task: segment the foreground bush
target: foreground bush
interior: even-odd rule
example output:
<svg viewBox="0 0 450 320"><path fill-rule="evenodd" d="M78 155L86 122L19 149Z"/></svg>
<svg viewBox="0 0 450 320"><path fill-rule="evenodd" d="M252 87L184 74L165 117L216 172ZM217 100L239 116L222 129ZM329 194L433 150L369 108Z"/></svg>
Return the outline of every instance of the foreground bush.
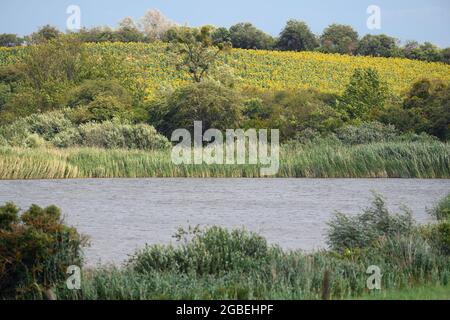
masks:
<svg viewBox="0 0 450 320"><path fill-rule="evenodd" d="M61 212L57 207L51 206L44 209L34 205L28 210L19 216L19 210L12 202L0 207L0 299L27 298L38 298L49 297L53 288L66 280L66 270L68 266L73 265L82 266L82 258L80 249L84 242L75 229L67 227L61 219Z"/></svg>
<svg viewBox="0 0 450 320"><path fill-rule="evenodd" d="M341 213L336 214L334 218L329 224L330 229L328 233L328 243L333 250L343 253L347 250L352 250L370 247L382 238L391 238L395 236L409 236L414 232L415 228L411 213L406 211L402 214L393 214L389 213L384 200L379 196L375 196L372 206L368 208L360 215L353 217L347 216Z"/></svg>

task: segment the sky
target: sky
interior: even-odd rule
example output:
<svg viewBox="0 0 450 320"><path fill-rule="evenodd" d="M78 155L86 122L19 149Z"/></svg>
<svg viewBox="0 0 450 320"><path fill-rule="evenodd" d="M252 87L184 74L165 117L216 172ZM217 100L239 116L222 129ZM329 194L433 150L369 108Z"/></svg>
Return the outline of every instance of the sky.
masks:
<svg viewBox="0 0 450 320"><path fill-rule="evenodd" d="M300 0L224 0L220 1L210 0L81 0L0 0L0 33L14 33L22 36L34 32L41 26L48 24L56 26L61 30L66 30L66 21L69 16L66 12L68 5L78 5L81 10L81 23L82 27L103 26L115 27L121 19L128 16L138 19L151 9L158 9L170 19L179 23L194 26L209 24L228 27L239 22L249 22L268 33L275 36L281 31L288 19L296 19L305 21L315 34L319 34L331 23L351 24L361 35L385 33L402 41L415 40L420 42L429 41L442 47L450 47L450 0ZM381 10L381 30L369 30L366 23L369 16L366 11L369 5L377 5Z"/></svg>

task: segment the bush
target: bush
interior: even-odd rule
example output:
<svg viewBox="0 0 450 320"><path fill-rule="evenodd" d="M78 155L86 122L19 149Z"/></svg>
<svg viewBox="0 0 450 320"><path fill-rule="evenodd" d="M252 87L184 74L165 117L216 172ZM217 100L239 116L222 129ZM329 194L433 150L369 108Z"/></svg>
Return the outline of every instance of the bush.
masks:
<svg viewBox="0 0 450 320"><path fill-rule="evenodd" d="M409 129L419 133L424 132L435 136L443 140L448 140L450 137L450 129L448 124L450 123L450 84L437 80L433 81L425 79L419 81L413 85L403 103L403 108L411 119Z"/></svg>
<svg viewBox="0 0 450 320"><path fill-rule="evenodd" d="M450 220L450 192L446 197L441 200L434 208L429 211L429 213L439 221L441 221Z"/></svg>
<svg viewBox="0 0 450 320"><path fill-rule="evenodd" d="M328 243L331 249L341 253L347 250L363 249L372 247L376 241L382 238L389 238L395 236L409 236L415 229L415 224L410 212L406 210L401 214L391 214L388 210L384 199L376 194L371 207L365 209L363 213L354 217L347 216L341 213L337 213L333 220L329 224L328 239Z"/></svg>
<svg viewBox="0 0 450 320"><path fill-rule="evenodd" d="M269 248L265 239L258 235L242 230L229 231L218 227L214 227L201 231L196 228L189 234L192 238L179 246L175 247L148 246L144 249L136 253L130 260L128 264L131 269L140 273L150 273L154 271L165 272L169 270L185 274L210 275L222 275L231 271L248 272L252 270L254 266L263 263L268 254ZM179 241L187 232L181 229L177 234Z"/></svg>
<svg viewBox="0 0 450 320"><path fill-rule="evenodd" d="M114 123L109 121L101 123L90 123L79 126L79 136L73 132L66 134L66 137L72 137L77 140L81 141L82 146L105 148L110 149L114 148L137 149L152 150L166 148L170 146L169 141L163 136L157 133L157 131L151 126L144 124L131 125L127 124ZM65 143L69 145L73 145L76 143L66 140ZM57 139L63 140L62 135Z"/></svg>
<svg viewBox="0 0 450 320"><path fill-rule="evenodd" d="M71 265L77 265L81 267L82 261L80 249L84 242L82 238L75 229L65 226L61 218L61 212L57 207L51 206L44 209L34 205L19 217L19 210L12 202L0 207L0 271L0 299L25 298L43 298L46 291L54 288L66 279L66 268Z"/></svg>
<svg viewBox="0 0 450 320"><path fill-rule="evenodd" d="M226 87L215 81L203 81L199 83L193 83L174 91L151 103L149 107L149 115L150 123L154 125L161 132L167 137L171 137L173 131L180 128L188 129L193 132L194 121L203 121L203 128L207 130L212 128L224 131L228 129L238 128L241 120L242 102L239 92L231 88Z"/></svg>
<svg viewBox="0 0 450 320"><path fill-rule="evenodd" d="M61 132L54 137L51 141L52 144L56 147L61 148L65 148L74 147L82 145L82 137L78 128L70 128L66 130Z"/></svg>
<svg viewBox="0 0 450 320"><path fill-rule="evenodd" d="M392 141L398 137L398 133L395 127L391 125L384 125L378 122L364 122L360 125L351 125L345 126L336 130L336 135L339 140L345 144L355 145L362 144Z"/></svg>
<svg viewBox="0 0 450 320"><path fill-rule="evenodd" d="M73 89L68 93L67 100L67 105L72 108L80 108L77 112L78 117L72 119L79 123L84 123L92 121L102 121L111 120L115 118L128 119L132 119L132 110L131 112L132 101L131 97L125 88L123 88L116 80L88 80L79 86Z"/></svg>
<svg viewBox="0 0 450 320"><path fill-rule="evenodd" d="M35 114L16 121L10 125L6 125L0 128L0 134L8 141L11 146L24 147L31 145L35 146L42 145L44 140L48 141L52 139L61 132L67 130L75 125L68 119L66 111L55 111L41 114Z"/></svg>

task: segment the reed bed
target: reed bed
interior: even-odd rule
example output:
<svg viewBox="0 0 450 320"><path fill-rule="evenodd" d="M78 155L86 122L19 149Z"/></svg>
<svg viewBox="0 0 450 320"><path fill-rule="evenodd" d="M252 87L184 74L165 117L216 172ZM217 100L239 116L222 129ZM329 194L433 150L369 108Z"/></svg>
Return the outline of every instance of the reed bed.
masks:
<svg viewBox="0 0 450 320"><path fill-rule="evenodd" d="M82 178L148 178L153 177L170 178L175 177L210 178L260 178L260 167L252 165L174 165L171 160L170 150L147 151L115 149L111 150L92 148L55 149L48 148L27 149L2 147L0 151L0 179L59 179ZM411 142L387 142L352 146L339 144L324 143L282 147L280 155L280 169L276 177L294 178L450 178L450 148L448 143L435 142L431 143Z"/></svg>

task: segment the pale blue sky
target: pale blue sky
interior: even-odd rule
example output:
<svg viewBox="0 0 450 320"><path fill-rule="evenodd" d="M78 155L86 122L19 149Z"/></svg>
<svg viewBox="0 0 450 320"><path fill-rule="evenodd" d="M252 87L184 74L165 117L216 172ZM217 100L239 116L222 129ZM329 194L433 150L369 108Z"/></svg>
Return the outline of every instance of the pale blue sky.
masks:
<svg viewBox="0 0 450 320"><path fill-rule="evenodd" d="M193 26L208 24L228 27L238 22L248 21L272 35L278 35L287 20L292 18L306 21L315 33L320 34L325 27L333 22L350 24L362 35L369 33L385 33L402 40L430 41L442 47L450 47L450 0L309 0L224 0L220 1L208 0L72 0L0 0L0 33L15 33L23 35L33 32L40 26L47 24L55 25L62 30L65 30L67 16L66 11L67 6L72 4L80 6L82 15L82 26L89 27L103 25L115 26L119 20L126 16L140 18L146 10L157 8L174 21L182 24L187 23ZM382 30L374 32L366 28L367 17L366 10L369 5L379 5L382 11Z"/></svg>

